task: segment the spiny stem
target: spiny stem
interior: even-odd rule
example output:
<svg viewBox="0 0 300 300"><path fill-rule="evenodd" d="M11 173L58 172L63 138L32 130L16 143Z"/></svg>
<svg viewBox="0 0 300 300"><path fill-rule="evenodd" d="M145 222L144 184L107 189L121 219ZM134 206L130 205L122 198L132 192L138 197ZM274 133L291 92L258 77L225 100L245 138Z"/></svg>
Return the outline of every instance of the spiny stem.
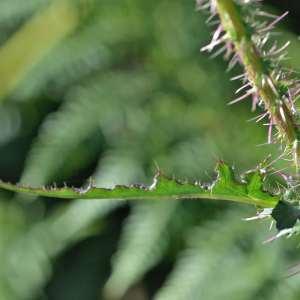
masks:
<svg viewBox="0 0 300 300"><path fill-rule="evenodd" d="M270 117L270 123L277 127L281 139L293 152L294 160L297 170L300 163L300 131L296 119L295 114L289 102L283 96L278 86L279 84L272 74L265 62L258 48L252 39L246 24L242 18L239 6L232 0L215 0L212 2L220 18L221 24L225 32L227 37L232 43L239 58L244 66L248 80L262 101Z"/></svg>

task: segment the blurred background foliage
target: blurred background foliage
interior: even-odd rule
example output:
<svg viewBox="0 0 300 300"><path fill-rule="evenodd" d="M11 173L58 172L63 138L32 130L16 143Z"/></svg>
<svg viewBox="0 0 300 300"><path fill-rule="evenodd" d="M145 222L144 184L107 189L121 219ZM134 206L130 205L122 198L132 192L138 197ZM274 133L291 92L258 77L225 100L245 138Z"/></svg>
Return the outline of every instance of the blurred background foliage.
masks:
<svg viewBox="0 0 300 300"><path fill-rule="evenodd" d="M139 182L150 184L157 165L168 174L184 179L211 181L216 160L223 159L242 172L253 167L270 153L278 151L269 146L257 146L266 142L266 128L245 121L253 116L248 102L231 107L226 106L237 86L229 78L240 71L225 73L226 63L220 58L212 60L198 51L210 38L210 30L205 24L206 15L195 12L195 1L87 0L0 0L0 177L4 180L33 185L51 184L81 186L90 176L101 186ZM291 240L281 240L270 245L261 245L272 233L268 231L268 223L244 223L241 219L255 213L253 208L207 201L159 202L69 201L25 197L0 191L0 300L48 299L63 300L104 299L161 300L214 299L300 299L300 275L284 280L283 275L288 267L300 260L297 237ZM267 1L268 9L279 13L288 9L292 11L280 39L292 41L289 64L300 69L300 44L298 40L300 8L299 1Z"/></svg>

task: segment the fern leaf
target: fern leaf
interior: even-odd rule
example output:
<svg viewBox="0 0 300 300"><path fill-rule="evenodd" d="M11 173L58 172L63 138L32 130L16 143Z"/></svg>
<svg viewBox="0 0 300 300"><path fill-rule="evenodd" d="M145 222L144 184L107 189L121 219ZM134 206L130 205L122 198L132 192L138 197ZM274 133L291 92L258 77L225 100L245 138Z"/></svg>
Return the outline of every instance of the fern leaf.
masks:
<svg viewBox="0 0 300 300"><path fill-rule="evenodd" d="M27 158L25 170L21 180L22 184L31 182L35 185L43 185L61 168L67 158L72 152L79 145L86 139L92 136L95 130L100 130L101 126L106 127L106 122L110 121L112 117L111 114L122 113L128 103L132 99L143 99L149 92L152 87L151 80L153 77L143 73L137 72L114 72L104 77L100 76L87 83L84 87L76 89L70 91L66 102L58 112L51 115L44 123L41 129L38 137ZM119 109L112 111L111 106L119 107ZM118 89L115 88L117 83ZM89 118L85 117L89 114Z"/></svg>
<svg viewBox="0 0 300 300"><path fill-rule="evenodd" d="M88 203L78 200L70 205L66 208L60 209L49 218L42 222L34 225L29 231L25 233L11 245L10 250L5 258L4 265L8 264L11 271L15 272L16 276L5 278L5 282L12 287L16 299L32 299L33 295L37 295L50 277L52 266L52 260L71 244L80 241L85 235L81 234L95 222L102 219L112 211L123 204L117 201L92 202ZM32 271L32 276L27 277L26 284L22 284L29 269ZM40 276L40 270L44 270L43 276Z"/></svg>
<svg viewBox="0 0 300 300"><path fill-rule="evenodd" d="M52 266L52 260L71 244L79 241L83 238L88 227L100 220L119 207L125 204L126 202L105 200L100 202L94 201L88 203L85 201L77 200L67 205L59 208L46 219L31 226L32 227L12 244L3 261L9 264L9 269L20 277L5 276L5 283L12 287L16 299L30 299L35 295L39 293L49 278ZM104 185L113 180L112 176L120 181L124 182L135 179L134 172L130 173L121 171L126 167L138 173L133 160L128 159L126 164L122 164L119 160L117 165L111 161L101 162L101 168L95 173L95 177L98 183ZM29 268L37 275L28 277L25 284L20 284L23 283ZM48 272L43 276L39 276L41 268ZM109 167L110 171L102 173L104 163L104 170ZM20 278L19 284L15 283Z"/></svg>
<svg viewBox="0 0 300 300"><path fill-rule="evenodd" d="M63 94L70 89L70 85L81 83L85 80L86 76L95 76L95 71L100 73L113 65L113 55L120 56L119 50L122 43L126 42L134 41L145 33L135 15L123 13L125 10L122 3L118 6L111 3L107 3L103 4L98 1L94 3L87 1L82 1L83 6L92 6L88 9L93 10L93 15L88 18L88 23L84 18L80 20L79 26L72 34L65 38L63 42L58 45L35 66L29 71L27 75L14 92L14 97L21 99L31 99L41 94L39 93L52 94L54 89L57 94ZM111 14L121 14L120 18L112 18ZM131 30L134 26L135 30Z"/></svg>
<svg viewBox="0 0 300 300"><path fill-rule="evenodd" d="M168 238L167 231L168 225L179 203L177 202L148 202L138 203L134 206L131 214L125 225L122 238L119 245L118 250L113 259L113 268L112 273L106 285L105 292L108 298L117 299L121 298L128 288L134 284L154 265L160 260L168 243Z"/></svg>
<svg viewBox="0 0 300 300"><path fill-rule="evenodd" d="M42 6L50 2L48 1L50 0L28 0L25 2L17 0L2 0L0 4L0 23L11 25L16 23L21 19L25 18L33 13Z"/></svg>
<svg viewBox="0 0 300 300"><path fill-rule="evenodd" d="M177 261L174 268L163 287L159 290L154 300L185 300L204 299L208 300L219 299L232 299L232 295L235 295L235 299L254 299L256 295L261 294L259 291L265 287L265 284L271 280L279 283L281 279L281 274L283 266L279 260L281 253L281 244L273 245L271 252L267 247L262 247L261 242L265 233L258 228L258 224L254 225L240 222L232 212L219 217L218 221L210 222L204 226L195 228L191 232L190 238L188 241L188 247ZM265 299L272 299L272 289L266 291ZM250 249L250 251L245 251L245 245Z"/></svg>

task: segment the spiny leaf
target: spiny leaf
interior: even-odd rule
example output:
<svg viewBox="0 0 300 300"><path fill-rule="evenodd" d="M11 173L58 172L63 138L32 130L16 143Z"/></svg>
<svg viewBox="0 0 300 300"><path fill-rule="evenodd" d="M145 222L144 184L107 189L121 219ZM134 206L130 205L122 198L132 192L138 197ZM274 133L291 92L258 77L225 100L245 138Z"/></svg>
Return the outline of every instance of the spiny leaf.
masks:
<svg viewBox="0 0 300 300"><path fill-rule="evenodd" d="M281 230L294 227L297 221L300 217L300 210L299 208L294 206L290 203L285 201L279 201L275 208L274 208L272 212L272 217L275 219L276 223L276 229Z"/></svg>
<svg viewBox="0 0 300 300"><path fill-rule="evenodd" d="M9 184L11 183L0 182L0 188L12 191L34 195L49 197L72 199L80 198L85 199L188 199L205 199L226 200L256 205L262 207L273 207L279 202L279 195L273 195L262 188L262 177L258 170L251 173L240 182L236 179L232 168L221 161L217 166L217 178L212 184L208 185L194 184L185 182L181 182L167 177L160 172L156 174L152 185L148 187L143 185L120 186L116 186L112 189L93 187L92 182L85 188L71 188L67 187L59 188L54 187L46 188L47 187L38 188Z"/></svg>

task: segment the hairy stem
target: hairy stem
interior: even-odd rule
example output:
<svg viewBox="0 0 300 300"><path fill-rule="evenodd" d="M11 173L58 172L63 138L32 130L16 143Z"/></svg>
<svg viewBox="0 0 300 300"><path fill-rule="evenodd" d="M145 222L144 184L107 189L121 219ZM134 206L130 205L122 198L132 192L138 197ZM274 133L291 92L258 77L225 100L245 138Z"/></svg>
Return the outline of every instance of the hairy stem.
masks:
<svg viewBox="0 0 300 300"><path fill-rule="evenodd" d="M249 81L255 91L263 102L265 108L269 114L271 122L277 127L280 138L287 146L287 148L292 150L297 170L300 163L300 147L299 143L300 137L300 131L296 119L295 114L287 100L282 95L275 78L273 78L272 74L252 39L248 29L240 13L240 9L234 0L214 0L215 8L220 18L221 24L227 36L234 45L235 51L244 66Z"/></svg>

